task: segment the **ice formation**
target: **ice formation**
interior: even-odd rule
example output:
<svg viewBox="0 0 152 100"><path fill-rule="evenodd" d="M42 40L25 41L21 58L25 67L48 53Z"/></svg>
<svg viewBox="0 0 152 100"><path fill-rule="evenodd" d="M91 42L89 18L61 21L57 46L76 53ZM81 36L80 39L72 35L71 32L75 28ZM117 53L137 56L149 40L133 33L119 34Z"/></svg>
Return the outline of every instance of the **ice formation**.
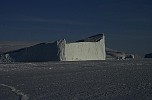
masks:
<svg viewBox="0 0 152 100"><path fill-rule="evenodd" d="M99 35L92 36L82 40L80 40L74 43L66 43L66 40L64 39L56 41L52 43L42 43L29 47L24 48L17 50L1 54L0 57L0 61L3 62L36 62L53 61L71 61L88 60L104 60L106 59L105 46L105 39L104 34L97 34Z"/></svg>

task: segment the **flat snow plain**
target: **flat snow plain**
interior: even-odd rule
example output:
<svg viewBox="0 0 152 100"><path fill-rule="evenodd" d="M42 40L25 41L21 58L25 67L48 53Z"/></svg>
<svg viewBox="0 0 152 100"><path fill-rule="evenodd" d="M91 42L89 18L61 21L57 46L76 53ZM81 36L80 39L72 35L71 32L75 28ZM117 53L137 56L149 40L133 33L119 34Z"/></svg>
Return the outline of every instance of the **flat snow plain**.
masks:
<svg viewBox="0 0 152 100"><path fill-rule="evenodd" d="M24 63L4 64L0 64L0 100L152 100L152 59L144 59L142 60L129 60L119 61L115 60L103 61L94 61L72 62L54 62L32 63Z"/></svg>

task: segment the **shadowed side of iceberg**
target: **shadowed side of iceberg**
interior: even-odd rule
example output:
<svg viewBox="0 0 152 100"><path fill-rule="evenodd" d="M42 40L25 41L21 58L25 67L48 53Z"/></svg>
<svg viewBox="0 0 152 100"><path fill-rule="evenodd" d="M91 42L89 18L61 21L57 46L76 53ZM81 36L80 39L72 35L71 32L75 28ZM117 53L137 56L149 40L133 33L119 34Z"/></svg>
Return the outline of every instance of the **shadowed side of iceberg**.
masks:
<svg viewBox="0 0 152 100"><path fill-rule="evenodd" d="M55 41L57 42L49 43L42 43L29 47L24 48L17 50L9 52L7 52L3 54L0 55L0 58L1 62L36 62L51 61L58 61L60 58L58 54L59 54L59 49L58 47L59 41Z"/></svg>

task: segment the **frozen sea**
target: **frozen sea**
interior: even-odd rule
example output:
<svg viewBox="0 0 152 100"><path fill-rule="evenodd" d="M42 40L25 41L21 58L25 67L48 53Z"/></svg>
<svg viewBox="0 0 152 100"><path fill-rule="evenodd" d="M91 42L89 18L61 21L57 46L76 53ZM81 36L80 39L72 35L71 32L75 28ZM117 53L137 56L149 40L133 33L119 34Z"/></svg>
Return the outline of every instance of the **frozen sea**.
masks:
<svg viewBox="0 0 152 100"><path fill-rule="evenodd" d="M20 63L4 64L0 64L0 100L152 100L152 59L143 59L141 60L123 60L125 61L118 60L96 61L91 61L69 62L52 62L30 63Z"/></svg>

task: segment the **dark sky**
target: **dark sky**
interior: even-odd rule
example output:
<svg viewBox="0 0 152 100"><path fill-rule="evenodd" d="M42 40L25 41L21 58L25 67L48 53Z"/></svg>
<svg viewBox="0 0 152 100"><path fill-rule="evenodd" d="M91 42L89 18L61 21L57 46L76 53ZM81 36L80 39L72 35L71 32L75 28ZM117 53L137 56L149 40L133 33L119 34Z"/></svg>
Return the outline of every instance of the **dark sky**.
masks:
<svg viewBox="0 0 152 100"><path fill-rule="evenodd" d="M105 33L106 39L106 43L107 47L132 53L136 53L143 54L147 53L152 52L152 0L0 0L0 40L11 41L52 41L60 39L65 38L69 41L74 41L88 36L97 34L101 33Z"/></svg>

